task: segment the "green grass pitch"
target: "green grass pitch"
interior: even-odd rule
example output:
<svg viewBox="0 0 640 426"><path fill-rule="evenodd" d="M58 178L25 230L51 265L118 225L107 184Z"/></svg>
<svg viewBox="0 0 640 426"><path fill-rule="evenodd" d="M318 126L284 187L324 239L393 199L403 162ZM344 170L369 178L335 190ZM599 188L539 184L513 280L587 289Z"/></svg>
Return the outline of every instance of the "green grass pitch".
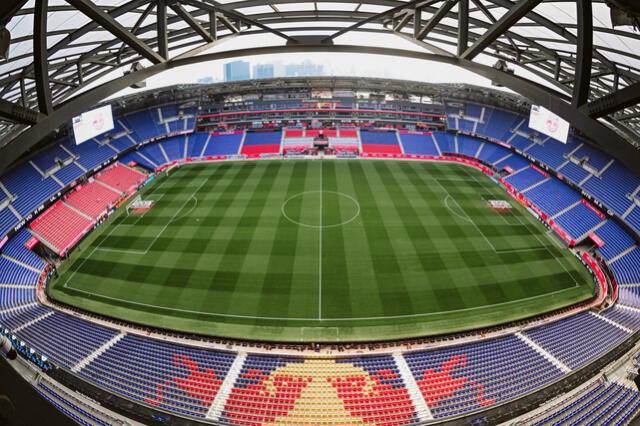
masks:
<svg viewBox="0 0 640 426"><path fill-rule="evenodd" d="M52 298L95 312L140 323L191 332L246 339L293 341L348 341L399 338L459 331L515 320L587 299L594 294L594 281L582 264L521 206L511 200L513 211L501 214L488 208L486 200L510 200L505 191L474 168L430 161L326 160L279 160L190 164L161 177L141 191L143 198L157 202L145 215L127 215L124 207L91 234L60 268L60 276L49 285Z"/></svg>

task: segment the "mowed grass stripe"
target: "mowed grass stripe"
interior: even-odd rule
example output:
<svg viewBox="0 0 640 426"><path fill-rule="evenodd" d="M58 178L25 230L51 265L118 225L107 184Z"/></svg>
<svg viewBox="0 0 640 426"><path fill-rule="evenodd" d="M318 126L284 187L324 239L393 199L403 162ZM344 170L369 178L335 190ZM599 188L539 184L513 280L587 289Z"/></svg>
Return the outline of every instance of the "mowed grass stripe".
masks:
<svg viewBox="0 0 640 426"><path fill-rule="evenodd" d="M91 310L152 325L232 337L277 340L361 340L404 337L480 327L580 301L594 293L590 276L570 252L556 248L542 226L519 205L511 215L502 216L487 208L484 198L508 199L504 191L473 170L457 165L402 161L325 160L319 161L265 161L188 165L142 190L144 199L158 199L156 206L143 217L126 217L120 212L88 238L60 269L61 277L49 287L56 298ZM286 209L293 220L312 225L346 223L356 212L357 205L347 197L354 197L362 208L359 216L344 225L321 229L296 225L282 215L283 202L296 196ZM96 293L90 297L61 286L77 266L81 270L70 279L70 286ZM538 248L529 252L494 253L485 238L497 248ZM319 317L319 266L322 266L322 321ZM145 249L151 245L146 256L116 250ZM567 275L578 275L581 286L573 287ZM93 250L101 240L111 251ZM320 235L323 242L322 253L318 252ZM444 205L448 195L456 202ZM101 296L125 300L119 303Z"/></svg>

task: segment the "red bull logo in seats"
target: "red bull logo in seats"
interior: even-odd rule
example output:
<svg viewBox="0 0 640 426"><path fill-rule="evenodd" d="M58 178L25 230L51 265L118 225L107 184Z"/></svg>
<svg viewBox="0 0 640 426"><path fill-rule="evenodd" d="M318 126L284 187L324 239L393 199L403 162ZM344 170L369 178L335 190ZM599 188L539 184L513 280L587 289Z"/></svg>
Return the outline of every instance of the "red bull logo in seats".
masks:
<svg viewBox="0 0 640 426"><path fill-rule="evenodd" d="M466 354L454 356L443 362L438 369L426 369L421 379L417 383L427 403L431 407L436 407L448 399L466 391L465 393L471 393L479 405L484 406L489 405L495 402L493 399L485 399L484 394L483 385L477 383L464 376L455 373L465 368L467 360Z"/></svg>
<svg viewBox="0 0 640 426"><path fill-rule="evenodd" d="M255 425L308 424L365 424L386 426L410 423L417 421L415 409L409 395L396 370L391 357L382 357L364 366L369 361L324 359L292 359L286 360L249 357L229 396L221 420L239 424Z"/></svg>
<svg viewBox="0 0 640 426"><path fill-rule="evenodd" d="M157 395L154 399L149 398L144 401L156 405L160 404L164 398L164 392L166 388L178 389L184 391L186 395L199 401L202 405L207 406L211 405L222 383L218 377L214 369L207 369L201 370L197 362L190 360L189 356L174 354L174 364L177 369L185 369L187 373L186 377L177 376L158 384Z"/></svg>

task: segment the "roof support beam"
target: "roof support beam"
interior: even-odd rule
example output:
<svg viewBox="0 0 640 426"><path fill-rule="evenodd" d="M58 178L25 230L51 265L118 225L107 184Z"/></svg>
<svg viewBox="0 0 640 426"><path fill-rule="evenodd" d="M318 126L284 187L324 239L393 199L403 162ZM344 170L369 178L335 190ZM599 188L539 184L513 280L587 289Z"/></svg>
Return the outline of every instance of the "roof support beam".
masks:
<svg viewBox="0 0 640 426"><path fill-rule="evenodd" d="M576 53L575 80L573 90L572 104L577 107L587 103L590 91L592 61L593 45L593 27L592 6L590 1L577 1L577 19L578 27Z"/></svg>
<svg viewBox="0 0 640 426"><path fill-rule="evenodd" d="M468 47L469 18L469 0L459 0L458 7L458 48L457 53L460 57Z"/></svg>
<svg viewBox="0 0 640 426"><path fill-rule="evenodd" d="M164 58L155 52L145 43L139 39L126 29L113 18L89 0L66 0L84 14L121 40L145 58L156 64L164 62Z"/></svg>
<svg viewBox="0 0 640 426"><path fill-rule="evenodd" d="M41 115L36 111L24 107L2 99L0 99L0 119L16 123L32 125L36 124Z"/></svg>
<svg viewBox="0 0 640 426"><path fill-rule="evenodd" d="M34 70L38 105L40 112L46 115L50 115L53 111L52 99L47 58L47 16L48 0L36 0L35 4L33 40L34 62Z"/></svg>
<svg viewBox="0 0 640 426"><path fill-rule="evenodd" d="M593 118L597 118L602 117L623 109L640 103L640 82L636 83L602 97L582 106L582 110L586 111L589 116Z"/></svg>
<svg viewBox="0 0 640 426"><path fill-rule="evenodd" d="M218 36L217 21L216 13L211 11L210 10L208 14L209 16L209 32L214 40L217 40Z"/></svg>
<svg viewBox="0 0 640 426"><path fill-rule="evenodd" d="M156 0L157 7L156 14L157 49L158 53L163 59L168 59L168 51L167 28L167 15L166 4L164 0Z"/></svg>
<svg viewBox="0 0 640 426"><path fill-rule="evenodd" d="M416 39L420 40L424 39L449 12L453 6L457 3L458 0L446 0L440 7L432 16L425 26L421 28L417 35Z"/></svg>
<svg viewBox="0 0 640 426"><path fill-rule="evenodd" d="M0 4L0 25L6 25L11 18L18 12L27 1L28 0L3 0Z"/></svg>
<svg viewBox="0 0 640 426"><path fill-rule="evenodd" d="M207 42L211 42L214 40L210 33L205 29L201 25L198 21L196 21L193 17L183 6L177 3L170 6L173 11L179 16L198 34Z"/></svg>
<svg viewBox="0 0 640 426"><path fill-rule="evenodd" d="M492 26L481 36L477 39L475 43L466 50L460 57L467 60L472 60L486 48L501 36L513 25L539 4L543 0L520 0L515 4Z"/></svg>

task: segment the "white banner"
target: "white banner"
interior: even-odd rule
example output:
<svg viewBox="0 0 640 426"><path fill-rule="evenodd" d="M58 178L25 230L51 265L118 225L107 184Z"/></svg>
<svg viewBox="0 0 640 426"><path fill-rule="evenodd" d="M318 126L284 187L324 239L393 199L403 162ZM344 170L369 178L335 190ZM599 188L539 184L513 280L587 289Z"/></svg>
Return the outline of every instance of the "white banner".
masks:
<svg viewBox="0 0 640 426"><path fill-rule="evenodd" d="M73 125L75 141L77 145L114 128L112 110L110 104L102 107L86 112L79 116L73 118Z"/></svg>
<svg viewBox="0 0 640 426"><path fill-rule="evenodd" d="M544 107L533 105L532 106L529 123L530 128L553 138L563 143L567 143L569 128L569 123Z"/></svg>

